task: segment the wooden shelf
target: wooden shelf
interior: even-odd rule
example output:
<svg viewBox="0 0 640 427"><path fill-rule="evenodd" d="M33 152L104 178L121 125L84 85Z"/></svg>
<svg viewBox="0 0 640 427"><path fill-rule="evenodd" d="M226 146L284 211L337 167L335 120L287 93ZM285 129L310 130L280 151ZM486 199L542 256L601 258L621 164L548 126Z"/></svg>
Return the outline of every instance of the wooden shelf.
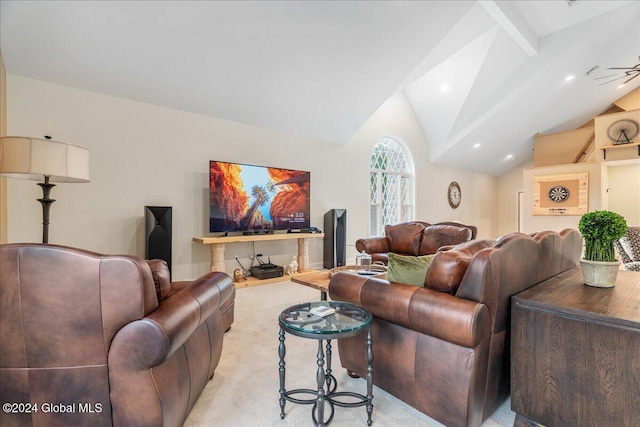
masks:
<svg viewBox="0 0 640 427"><path fill-rule="evenodd" d="M320 238L324 237L324 233L274 233L272 234L235 235L229 236L198 237L194 237L193 241L204 244L230 243L241 242L263 241L286 240L312 238Z"/></svg>
<svg viewBox="0 0 640 427"><path fill-rule="evenodd" d="M279 282L292 280L299 277L301 278L312 273L320 273L323 271L317 270L307 270L302 272L296 273L292 275L284 275L280 277L273 278L267 279L258 279L254 277L250 276L244 280L239 282L234 282L236 288L241 288L257 286L262 285Z"/></svg>
<svg viewBox="0 0 640 427"><path fill-rule="evenodd" d="M606 150L617 149L633 147L637 147L638 152L638 156L640 156L640 143L633 143L631 144L621 144L608 146L600 147L600 148L603 152L603 157L605 161L606 159Z"/></svg>
<svg viewBox="0 0 640 427"><path fill-rule="evenodd" d="M324 233L276 233L272 234L239 235L212 237L194 237L192 241L210 246L211 256L210 271L214 271L225 272L224 261L225 244L229 243L263 241L290 240L296 239L298 247L297 261L299 268L302 273L306 273L310 272L309 267L308 240L312 238L324 238ZM270 283L288 279L277 278L260 280L256 279L251 279L259 284ZM239 282L236 286L241 287L243 282ZM252 286L254 285L248 284L244 286ZM271 282L266 281L271 280Z"/></svg>

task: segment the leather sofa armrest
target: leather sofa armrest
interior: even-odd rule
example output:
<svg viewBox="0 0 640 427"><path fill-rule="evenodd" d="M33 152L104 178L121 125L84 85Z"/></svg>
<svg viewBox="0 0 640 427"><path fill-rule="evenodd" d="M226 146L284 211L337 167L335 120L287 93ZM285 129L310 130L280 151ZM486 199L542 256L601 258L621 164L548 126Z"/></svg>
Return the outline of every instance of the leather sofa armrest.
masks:
<svg viewBox="0 0 640 427"><path fill-rule="evenodd" d="M171 282L171 287L170 296L192 287L199 283L212 283L213 285L218 287L221 292L221 305L230 298L235 296L235 286L231 278L227 274L219 272L210 272L193 281L179 281ZM209 285L205 285L205 287Z"/></svg>
<svg viewBox="0 0 640 427"><path fill-rule="evenodd" d="M376 237L372 238L357 239L356 243L356 249L360 252L364 251L368 254L383 253L389 252L389 248L388 241L386 237Z"/></svg>
<svg viewBox="0 0 640 427"><path fill-rule="evenodd" d="M110 350L110 364L114 362L130 368L151 368L162 363L168 358L192 335L196 328L216 311L230 298L234 295L234 286L230 277L223 273L214 273L206 275L190 283L179 282L180 289L162 301L157 309L142 319L129 323L118 332L114 338Z"/></svg>
<svg viewBox="0 0 640 427"><path fill-rule="evenodd" d="M180 349L193 334L199 326L210 319L214 322L219 322L222 330L222 316L216 312L229 299L234 297L235 288L230 277L223 273L210 273L192 282L177 282L175 291L161 301L159 307L145 317L127 324L116 333L109 348L108 360L109 368L109 382L114 426L127 425L163 426L163 408L157 382L152 373L155 368L168 361L174 353L180 359ZM176 365L170 363L157 370L174 369Z"/></svg>
<svg viewBox="0 0 640 427"><path fill-rule="evenodd" d="M426 288L419 288L412 299L409 309L409 316L411 320L411 329L416 330L431 336L469 348L478 346L482 340L489 340L491 332L491 322L489 308L484 304L456 297L447 293L436 291Z"/></svg>
<svg viewBox="0 0 640 427"><path fill-rule="evenodd" d="M483 304L459 298L447 293L435 291L430 289L397 283L391 283L383 279L366 278L347 273L340 273L333 277L329 285L329 293L332 299L346 301L362 306L371 312L373 316L434 337L469 348L477 346L483 339L487 339L490 333L490 316L488 308Z"/></svg>

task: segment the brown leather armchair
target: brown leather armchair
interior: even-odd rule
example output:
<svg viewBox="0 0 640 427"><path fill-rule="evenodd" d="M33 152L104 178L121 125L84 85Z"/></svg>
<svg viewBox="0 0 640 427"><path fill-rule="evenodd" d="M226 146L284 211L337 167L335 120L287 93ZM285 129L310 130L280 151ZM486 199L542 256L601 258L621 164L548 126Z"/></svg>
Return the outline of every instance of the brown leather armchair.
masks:
<svg viewBox="0 0 640 427"><path fill-rule="evenodd" d="M511 296L577 265L582 251L582 238L578 230L565 230L560 233L545 231L532 236L514 233L497 240L474 240L437 253L426 273L425 288L344 273L333 276L329 285L331 299L351 302L367 308L374 316L372 331L374 354L374 383L422 412L448 426L480 426L509 395L510 365L509 340L510 300ZM366 375L365 338L359 336L340 340L338 344L341 363L344 368L362 377Z"/></svg>
<svg viewBox="0 0 640 427"><path fill-rule="evenodd" d="M169 283L167 265L162 261L147 261L133 256L107 256L63 246L31 244L0 245L0 403L37 403L38 412L2 413L3 424L23 426L42 425L106 426L181 426L219 363L224 334L233 320L234 284L225 273L209 273L192 282Z"/></svg>
<svg viewBox="0 0 640 427"><path fill-rule="evenodd" d="M475 226L467 225L455 222L443 222L434 224L418 221L412 221L398 224L385 226L385 236L359 239L355 242L358 253L363 251L372 256L372 261L377 261L388 264L388 252L404 255L411 255L415 256L433 254L442 246L455 245L470 240L475 239L477 230Z"/></svg>

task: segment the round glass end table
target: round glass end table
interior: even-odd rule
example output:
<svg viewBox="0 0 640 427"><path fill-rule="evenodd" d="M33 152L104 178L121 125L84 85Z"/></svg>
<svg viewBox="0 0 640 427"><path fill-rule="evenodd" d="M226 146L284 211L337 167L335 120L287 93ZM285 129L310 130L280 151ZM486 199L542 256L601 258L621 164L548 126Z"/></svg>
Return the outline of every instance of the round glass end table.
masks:
<svg viewBox="0 0 640 427"><path fill-rule="evenodd" d="M279 316L279 366L280 396L281 420L285 417L284 409L286 401L298 404L313 404L312 415L314 427L328 426L334 418L334 406L347 407L365 406L368 416L367 425L371 427L373 407L372 401L373 373L373 356L371 330L372 314L362 307L350 303L337 301L318 301L299 304L285 309ZM337 391L337 382L332 373L331 363L332 351L331 340L352 337L365 332L367 333L365 358L367 363L366 378L367 387L366 395L347 391ZM285 332L300 337L318 340L316 389L303 389L285 390ZM314 397L308 398L293 397L299 394L308 394ZM321 308L329 308L326 313L314 314ZM329 407L329 413L325 420L325 405Z"/></svg>

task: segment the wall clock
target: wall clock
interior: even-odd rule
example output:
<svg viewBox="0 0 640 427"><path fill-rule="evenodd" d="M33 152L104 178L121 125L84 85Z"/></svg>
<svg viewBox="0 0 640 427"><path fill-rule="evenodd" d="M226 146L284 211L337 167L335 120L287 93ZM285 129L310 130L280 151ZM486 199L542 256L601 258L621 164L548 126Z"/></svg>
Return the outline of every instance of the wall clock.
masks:
<svg viewBox="0 0 640 427"><path fill-rule="evenodd" d="M611 123L607 129L607 136L614 145L627 144L633 142L640 132L640 124L637 120L629 118L622 118Z"/></svg>
<svg viewBox="0 0 640 427"><path fill-rule="evenodd" d="M460 205L461 199L461 190L459 184L456 182L451 182L448 187L447 196L449 205L454 209Z"/></svg>
<svg viewBox="0 0 640 427"><path fill-rule="evenodd" d="M558 185L551 188L548 193L548 196L551 201L557 203L561 203L567 200L569 196L569 190L565 187L561 185Z"/></svg>

